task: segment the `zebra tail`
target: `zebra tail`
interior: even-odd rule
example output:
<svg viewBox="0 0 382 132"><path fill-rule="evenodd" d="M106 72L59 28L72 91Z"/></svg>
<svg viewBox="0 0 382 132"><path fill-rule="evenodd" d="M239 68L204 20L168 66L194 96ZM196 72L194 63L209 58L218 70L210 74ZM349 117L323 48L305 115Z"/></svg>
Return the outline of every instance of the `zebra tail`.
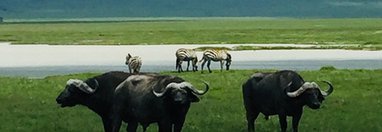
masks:
<svg viewBox="0 0 382 132"><path fill-rule="evenodd" d="M201 60L198 61L198 63L201 63L204 59L204 55Z"/></svg>

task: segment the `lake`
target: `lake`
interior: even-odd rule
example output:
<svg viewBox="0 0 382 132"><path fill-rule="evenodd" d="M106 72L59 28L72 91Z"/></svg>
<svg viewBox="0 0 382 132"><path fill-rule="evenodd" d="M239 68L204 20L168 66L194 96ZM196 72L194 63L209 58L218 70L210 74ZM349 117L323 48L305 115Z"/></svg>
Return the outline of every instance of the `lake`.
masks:
<svg viewBox="0 0 382 132"><path fill-rule="evenodd" d="M179 48L193 48L205 46L230 47L241 45L262 46L307 46L305 45L281 44L238 44L210 45L206 44L202 45L119 45L113 46L99 45L95 46L83 45L11 45L8 43L0 43L0 76L22 76L35 78L39 78L47 76L69 74L87 72L127 71L125 64L125 56L129 53L136 55L141 56L143 63L141 71L146 72L175 71L175 51ZM229 51L233 58L231 69L280 69L303 70L316 70L323 66L330 65L340 69L382 69L382 51L336 50L309 50L267 50L245 51ZM219 69L219 63L212 63L211 69ZM197 52L198 57L201 58L203 52ZM184 70L187 65L183 63Z"/></svg>

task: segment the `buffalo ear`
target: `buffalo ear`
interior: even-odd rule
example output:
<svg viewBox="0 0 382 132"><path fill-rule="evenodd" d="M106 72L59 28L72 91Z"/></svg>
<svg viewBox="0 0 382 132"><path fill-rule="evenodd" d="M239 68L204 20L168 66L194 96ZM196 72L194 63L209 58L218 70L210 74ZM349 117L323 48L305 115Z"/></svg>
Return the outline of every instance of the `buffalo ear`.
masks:
<svg viewBox="0 0 382 132"><path fill-rule="evenodd" d="M195 96L197 95L191 94L189 96L190 101L193 102L199 102L200 101L199 97Z"/></svg>

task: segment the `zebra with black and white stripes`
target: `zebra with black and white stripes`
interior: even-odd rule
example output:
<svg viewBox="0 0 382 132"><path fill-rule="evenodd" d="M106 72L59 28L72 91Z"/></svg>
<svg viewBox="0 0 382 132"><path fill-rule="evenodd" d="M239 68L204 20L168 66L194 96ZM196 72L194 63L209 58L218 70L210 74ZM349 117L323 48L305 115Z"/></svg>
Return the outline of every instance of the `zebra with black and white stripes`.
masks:
<svg viewBox="0 0 382 132"><path fill-rule="evenodd" d="M129 53L126 57L126 61L125 64L128 65L129 69L129 72L131 73L138 73L140 72L141 64L142 66L142 61L140 57L138 56L136 56L132 57ZM133 69L133 72L132 71Z"/></svg>
<svg viewBox="0 0 382 132"><path fill-rule="evenodd" d="M211 61L217 62L218 61L220 62L221 70L222 72L223 68L223 65L225 61L226 63L226 70L229 70L229 68L231 64L232 58L230 54L225 50L212 49L208 49L203 52L203 57L200 61L200 62L203 61L201 65L201 71L203 74L203 69L206 62L207 62L207 67L210 73L213 72L210 69L210 65Z"/></svg>
<svg viewBox="0 0 382 132"><path fill-rule="evenodd" d="M192 69L194 72L197 71L197 63L198 61L196 53L194 49L191 49L181 48L177 50L175 54L176 56L176 70L178 70L178 72L183 72L182 66L182 62L185 61L187 61L187 71L189 71L189 65L191 60L192 64Z"/></svg>

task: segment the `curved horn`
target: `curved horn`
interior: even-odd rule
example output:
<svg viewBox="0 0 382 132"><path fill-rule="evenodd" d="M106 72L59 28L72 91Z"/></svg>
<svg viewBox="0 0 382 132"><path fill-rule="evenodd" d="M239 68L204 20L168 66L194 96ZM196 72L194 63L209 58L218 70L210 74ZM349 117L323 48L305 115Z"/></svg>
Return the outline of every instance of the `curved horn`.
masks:
<svg viewBox="0 0 382 132"><path fill-rule="evenodd" d="M87 84L83 81L82 80L74 79L70 79L67 81L67 85L73 84L74 85L82 91L88 94L91 94L95 92L99 85L97 80L95 78L94 80L96 84L95 89L92 88Z"/></svg>
<svg viewBox="0 0 382 132"><path fill-rule="evenodd" d="M93 79L95 83L94 87L94 91L96 91L98 89L99 85L98 81L96 80L98 79Z"/></svg>
<svg viewBox="0 0 382 132"><path fill-rule="evenodd" d="M204 95L209 89L209 87L208 82L207 84L204 80L203 82L205 85L206 86L204 91L200 90L198 90L191 85L190 83L186 82L182 82L181 85L185 84L183 85L185 86L192 91L192 93L199 95Z"/></svg>
<svg viewBox="0 0 382 132"><path fill-rule="evenodd" d="M329 96L333 91L334 89L333 85L328 81L322 81L328 84L329 86L328 90L326 91L324 91L320 90L322 95L325 97Z"/></svg>
<svg viewBox="0 0 382 132"><path fill-rule="evenodd" d="M171 83L167 85L163 91L159 92L155 92L155 90L153 90L153 94L157 97L160 97L164 95L165 92L166 94L166 91L170 88L179 88L179 84L175 83Z"/></svg>
<svg viewBox="0 0 382 132"><path fill-rule="evenodd" d="M298 96L302 93L308 88L309 88L309 85L313 85L309 82L305 82L300 88L292 92L287 92L287 94L288 96L293 98Z"/></svg>

